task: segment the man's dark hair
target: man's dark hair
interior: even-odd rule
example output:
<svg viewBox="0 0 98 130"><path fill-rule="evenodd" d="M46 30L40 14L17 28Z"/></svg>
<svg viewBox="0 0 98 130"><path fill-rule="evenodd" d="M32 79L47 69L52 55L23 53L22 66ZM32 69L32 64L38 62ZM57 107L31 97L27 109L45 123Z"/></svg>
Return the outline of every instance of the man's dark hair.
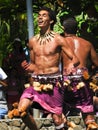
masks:
<svg viewBox="0 0 98 130"><path fill-rule="evenodd" d="M56 15L54 11L49 8L45 6L44 6L42 7L41 7L39 11L43 10L48 11L50 19L54 21L51 25L51 29L53 29L53 27L57 20L56 19Z"/></svg>
<svg viewBox="0 0 98 130"><path fill-rule="evenodd" d="M64 31L69 34L76 34L77 33L78 25L78 24L75 18L74 17L70 17L70 18L65 19L62 24L64 28Z"/></svg>

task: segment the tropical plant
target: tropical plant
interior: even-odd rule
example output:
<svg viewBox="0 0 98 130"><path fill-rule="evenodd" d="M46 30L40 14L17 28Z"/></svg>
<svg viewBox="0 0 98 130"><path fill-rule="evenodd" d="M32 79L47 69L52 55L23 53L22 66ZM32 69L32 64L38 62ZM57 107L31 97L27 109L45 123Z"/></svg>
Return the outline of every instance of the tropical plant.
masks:
<svg viewBox="0 0 98 130"><path fill-rule="evenodd" d="M32 4L33 12L32 16L34 19L34 31L35 35L39 31L36 20L37 14L38 11L40 7L45 6L51 7L51 8L55 10L57 17L57 22L54 28L55 31L59 33L60 33L63 31L61 25L61 18L68 17L66 16L71 15L75 16L79 24L79 28L81 28L81 24L87 20L88 20L89 24L88 32L93 32L94 36L98 39L98 4L97 0L73 0L50 0L32 0ZM28 0L0 0L0 66L2 62L2 60L12 49L12 45L14 38L19 37L22 41L23 45L24 44L24 40L28 37L27 18L26 10L26 1ZM96 49L97 51L97 48Z"/></svg>

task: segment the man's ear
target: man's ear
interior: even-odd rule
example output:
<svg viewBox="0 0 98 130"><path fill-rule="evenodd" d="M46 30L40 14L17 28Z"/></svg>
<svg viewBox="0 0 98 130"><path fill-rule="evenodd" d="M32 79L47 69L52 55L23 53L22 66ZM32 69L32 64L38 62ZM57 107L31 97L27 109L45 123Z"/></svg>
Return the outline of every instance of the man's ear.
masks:
<svg viewBox="0 0 98 130"><path fill-rule="evenodd" d="M51 24L55 21L53 20L51 20L50 23Z"/></svg>

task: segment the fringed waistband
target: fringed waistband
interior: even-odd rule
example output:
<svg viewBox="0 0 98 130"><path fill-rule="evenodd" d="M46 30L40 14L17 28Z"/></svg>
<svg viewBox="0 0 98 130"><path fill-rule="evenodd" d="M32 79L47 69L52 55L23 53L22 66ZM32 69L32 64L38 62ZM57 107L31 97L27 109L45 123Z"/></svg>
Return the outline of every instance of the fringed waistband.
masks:
<svg viewBox="0 0 98 130"><path fill-rule="evenodd" d="M55 75L57 74L53 75L55 74L51 75L31 75L32 79L35 79L33 80L44 84L49 83L56 83L57 81L60 82L63 80L63 76L61 74Z"/></svg>
<svg viewBox="0 0 98 130"><path fill-rule="evenodd" d="M90 77L89 74L88 69L86 68L78 68L74 69L69 75L63 75L64 81L66 78L70 80L75 79L79 80L83 78L86 79L88 79Z"/></svg>

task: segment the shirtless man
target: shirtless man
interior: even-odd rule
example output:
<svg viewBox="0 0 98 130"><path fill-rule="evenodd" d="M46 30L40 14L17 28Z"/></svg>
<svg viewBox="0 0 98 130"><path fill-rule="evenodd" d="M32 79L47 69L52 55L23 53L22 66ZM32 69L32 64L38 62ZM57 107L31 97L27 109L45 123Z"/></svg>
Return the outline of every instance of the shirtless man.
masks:
<svg viewBox="0 0 98 130"><path fill-rule="evenodd" d="M93 130L93 127L97 129L98 127L98 126L95 122L94 118L93 99L93 93L89 86L89 83L84 79L82 77L85 72L87 72L86 74L88 73L87 66L87 62L90 55L91 59L91 60L93 64L97 67L98 67L98 57L94 48L91 43L84 39L77 36L76 37L77 27L77 23L75 19L76 18L68 18L63 21L64 32L64 36L69 45L71 49L72 50L74 51L80 62L79 66L75 69L73 69L73 71L70 75L69 72L67 70L70 64L70 61L64 52L62 50L63 66L63 73L64 75L77 76L76 78L68 79L71 81L70 86L72 86L72 91L68 90L68 86L65 91L64 102L67 102L71 107L75 107L80 109L81 110L83 114L85 119L84 118L85 123L88 127L87 126L87 130ZM76 88L79 87L81 88ZM80 79L79 77L80 75ZM92 126L91 124L92 122ZM78 86L79 85L81 86Z"/></svg>
<svg viewBox="0 0 98 130"><path fill-rule="evenodd" d="M40 34L37 35L31 38L29 42L30 56L31 62L29 63L28 64L25 60L22 64L22 65L26 71L32 73L37 74L37 76L40 76L40 80L36 83L41 83L42 81L42 85L44 86L43 80L45 80L44 77L48 78L49 81L54 82L55 78L55 76L58 78L60 78L58 74L59 74L59 70L60 54L62 48L65 54L66 53L71 61L73 61L70 67L72 68L79 62L77 58L71 50L66 41L63 37L56 33L52 31L53 29L53 27L56 21L56 17L54 13L51 9L44 7L39 11L38 16L38 25L40 29ZM54 122L56 126L56 129L64 130L64 128L63 119L61 119L62 115L62 111L63 91L63 87L59 87L56 83L56 81L55 80L55 85L52 84L53 86L52 90L50 91L43 90L43 88L39 91L40 90L33 89L35 88L34 84L30 87L25 90L20 99L18 109L20 113L27 110L29 107L36 104L40 106L39 109L41 108L49 113L52 113L53 115ZM23 120L31 130L38 130L37 126L36 125L32 116L27 114L26 116L22 117ZM42 80L41 81L41 76L42 76ZM40 84L38 85L42 87Z"/></svg>

